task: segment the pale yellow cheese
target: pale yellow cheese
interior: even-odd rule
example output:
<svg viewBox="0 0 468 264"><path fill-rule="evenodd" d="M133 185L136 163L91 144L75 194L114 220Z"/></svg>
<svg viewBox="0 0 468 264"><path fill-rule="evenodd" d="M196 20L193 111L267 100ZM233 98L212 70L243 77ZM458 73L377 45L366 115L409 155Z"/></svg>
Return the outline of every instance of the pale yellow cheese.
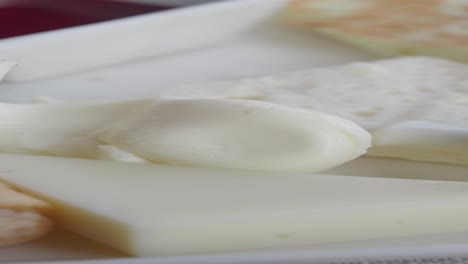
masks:
<svg viewBox="0 0 468 264"><path fill-rule="evenodd" d="M239 251L258 249L271 249L343 241L383 238L404 237L413 235L468 231L468 183L374 178L307 174L260 173L238 171L185 168L166 166L48 157L0 154L1 178L52 203L56 209L59 224L68 229L126 252L140 256L155 256Z"/></svg>

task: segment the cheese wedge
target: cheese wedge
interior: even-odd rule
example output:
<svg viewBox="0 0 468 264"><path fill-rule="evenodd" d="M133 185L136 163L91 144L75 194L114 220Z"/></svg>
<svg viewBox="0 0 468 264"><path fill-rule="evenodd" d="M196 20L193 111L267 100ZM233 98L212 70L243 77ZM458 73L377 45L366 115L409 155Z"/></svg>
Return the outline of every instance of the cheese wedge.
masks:
<svg viewBox="0 0 468 264"><path fill-rule="evenodd" d="M61 226L80 234L131 254L139 256L155 256L239 251L257 249L270 249L344 241L412 236L413 235L468 231L468 183L414 180L388 179L310 174L259 173L228 170L200 169L76 159L8 154L0 154L0 165L5 172L0 175L2 179L46 200L56 207L58 221Z"/></svg>
<svg viewBox="0 0 468 264"><path fill-rule="evenodd" d="M53 221L47 216L51 214L52 208L48 203L25 194L21 193L2 183L0 183L0 246L11 245L35 239L44 235L50 231L53 226Z"/></svg>

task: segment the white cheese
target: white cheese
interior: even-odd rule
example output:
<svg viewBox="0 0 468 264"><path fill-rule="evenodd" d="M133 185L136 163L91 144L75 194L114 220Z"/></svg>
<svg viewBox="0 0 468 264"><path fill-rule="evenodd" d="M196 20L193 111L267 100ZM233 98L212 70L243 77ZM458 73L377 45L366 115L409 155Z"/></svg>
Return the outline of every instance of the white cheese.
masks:
<svg viewBox="0 0 468 264"><path fill-rule="evenodd" d="M403 237L415 235L468 231L468 183L305 174L256 173L231 170L199 169L154 165L121 163L91 160L6 154L0 154L1 179L50 202L55 208L58 223L65 228L131 254L142 256L156 256L240 251L245 250L282 248L345 241Z"/></svg>
<svg viewBox="0 0 468 264"><path fill-rule="evenodd" d="M147 160L132 153L125 151L123 151L114 146L108 145L100 145L99 147L98 145L98 150L97 159L102 160L109 160L125 162L140 163L149 163L151 162Z"/></svg>
<svg viewBox="0 0 468 264"><path fill-rule="evenodd" d="M132 155L132 162L137 157L151 162L194 166L276 171L305 171L314 172L340 165L365 153L371 142L371 135L352 122L341 118L319 112L264 102L235 99L164 99L160 98L118 102L67 104L63 103L45 104L0 104L0 151L4 152L99 159L128 160L128 154ZM103 149L102 144L114 147L112 154L112 149Z"/></svg>
<svg viewBox="0 0 468 264"><path fill-rule="evenodd" d="M396 157L419 161L430 160L435 153L439 156L437 161L448 163L468 164L468 157L467 153L468 147L468 127L443 125L435 123L431 123L418 121L406 121L376 130L373 134L373 145L375 146L369 154L375 156Z"/></svg>
<svg viewBox="0 0 468 264"><path fill-rule="evenodd" d="M414 152L416 146L392 132L386 133L403 152L395 153L393 145L375 143L369 154L377 153L381 156L408 158L428 161L445 162L468 165L468 148L459 151L451 148L457 145L465 145L468 128L468 65L438 59L419 57L407 57L380 61L352 63L338 66L312 69L274 75L187 85L165 90L158 95L188 98L240 98L273 103L325 112L353 121L371 132L378 131L380 135L387 129L400 127L400 123L412 121L432 123L432 127L445 127L447 139L453 134L449 130L465 131L465 137L453 137L450 144L440 143L441 151L437 151L432 147L433 141L431 128L418 130L418 149L425 156L417 157L401 154L405 152ZM448 158L443 152L457 152L457 158Z"/></svg>
<svg viewBox="0 0 468 264"><path fill-rule="evenodd" d="M318 151L319 145L312 146L310 139L314 141L320 133L312 133L308 139L292 135L293 130L305 132L313 129L310 122L304 123L306 115L310 117L327 116L316 112L302 113L298 108L328 113L354 122L376 136L368 155L468 165L468 148L461 147L467 145L468 116L468 65L438 59L419 57L409 57L364 63L353 63L345 65L249 78L202 83L167 89L157 94L157 98L116 103L71 105L56 103L52 106L12 106L0 105L0 151L89 158L99 158L98 145L110 145L121 150L154 162L200 166L214 166L258 170L299 170L318 171L324 168L335 166L362 154L368 146L368 136L353 125L344 130L351 140L331 142L333 137L344 138L336 133L327 135L321 138L330 151L339 146L344 146L333 162ZM290 149L294 144L305 146L302 157ZM429 124L424 129L408 128L413 122ZM306 155L316 162L303 167ZM326 124L338 124L327 117ZM321 126L314 132L325 131L325 126ZM255 116L240 113L255 112ZM356 143L356 148L350 147L351 142ZM153 117L158 120L157 124L151 121ZM410 131L408 136L401 131ZM150 137L152 142L144 143ZM182 152L183 144L188 146ZM175 110L176 106L184 112ZM318 162L324 165L316 167Z"/></svg>

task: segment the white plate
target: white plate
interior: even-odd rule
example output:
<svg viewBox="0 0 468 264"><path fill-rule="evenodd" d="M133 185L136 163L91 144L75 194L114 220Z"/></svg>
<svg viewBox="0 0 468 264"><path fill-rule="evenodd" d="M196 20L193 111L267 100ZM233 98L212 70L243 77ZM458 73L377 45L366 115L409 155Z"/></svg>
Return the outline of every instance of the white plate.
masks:
<svg viewBox="0 0 468 264"><path fill-rule="evenodd" d="M65 74L92 68L150 56L166 54L203 47L231 38L246 30L252 25L262 20L278 7L280 3L264 5L259 1L235 1L209 5L201 5L174 9L162 12L153 13L72 28L0 40L0 53L3 59L18 60L20 63L16 70L7 77L5 81L21 81L38 79ZM215 22L222 21L222 28Z"/></svg>
<svg viewBox="0 0 468 264"><path fill-rule="evenodd" d="M126 23L133 25L143 32L151 32L155 36L165 36L170 32L172 40L178 43L178 53L168 46L148 45L143 53L128 53L113 61L106 57L94 57L86 48L71 57L57 58L56 53L51 61L34 49L25 54L20 53L35 43L53 43L54 47L66 46L66 36L76 36L78 43L86 44L98 35L102 40L123 39L129 31L119 31L120 27L126 27L122 21L109 22L99 25L60 31L13 39L7 43L0 42L0 54L14 54L24 56L19 67L9 76L9 80L23 80L68 72L75 72L59 77L27 82L12 82L1 86L0 101L27 102L36 96L51 96L61 100L92 100L133 98L156 95L159 90L186 83L294 70L319 66L339 64L359 60L370 60L375 59L365 52L324 39L292 31L274 22L274 14L284 4L284 0L242 0L198 7L165 13L125 19ZM79 260L105 259L102 263L268 263L309 263L313 261L371 256L398 256L459 253L468 252L468 234L450 234L400 239L334 244L297 249L285 249L281 251L248 252L236 254L195 256L148 259L127 258L120 253L66 232L58 231L45 238L18 246L0 249L0 262L26 261ZM468 168L454 166L380 159L363 158L330 171L330 173L390 177L434 178L443 173L449 180L464 180L468 174ZM111 48L112 52L134 49L133 42L117 42L112 45L108 43L100 48ZM162 29L161 20L173 21L170 30ZM131 62L115 64L133 58ZM105 63L108 67L94 68ZM83 263L101 263L100 261L91 261ZM156 53L160 56L148 56Z"/></svg>

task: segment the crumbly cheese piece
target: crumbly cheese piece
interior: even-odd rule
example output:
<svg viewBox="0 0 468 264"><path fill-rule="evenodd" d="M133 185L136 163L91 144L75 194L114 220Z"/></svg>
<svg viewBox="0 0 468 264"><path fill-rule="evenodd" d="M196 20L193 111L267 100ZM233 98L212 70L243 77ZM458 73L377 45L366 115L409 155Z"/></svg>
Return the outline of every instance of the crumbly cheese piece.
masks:
<svg viewBox="0 0 468 264"><path fill-rule="evenodd" d="M128 154L132 154L132 160L139 156L141 161L194 166L276 171L306 171L315 172L336 166L353 159L365 153L371 142L371 135L352 122L338 117L319 112L264 102L235 99L177 99L150 98L139 100L118 102L67 104L63 103L45 104L0 104L0 151L18 153L100 159L128 160Z"/></svg>
<svg viewBox="0 0 468 264"><path fill-rule="evenodd" d="M406 158L429 161L446 162L460 164L468 164L468 148L454 149L456 145L466 145L466 137L452 137L450 130L467 131L468 125L468 65L437 59L421 57L406 57L372 62L360 62L337 66L311 69L302 71L234 80L219 81L182 86L165 90L160 95L187 98L238 98L270 102L329 113L355 122L372 133L386 134L393 139L384 143L375 136L369 155L376 153L381 156ZM432 125L426 129L419 129L415 137L419 138L418 151L426 153L419 157L404 154L414 152L416 145L410 143L389 130L409 121L423 122ZM430 127L444 127L448 133L438 133L436 138ZM450 144L440 143L438 151L431 147L433 141L441 140ZM395 143L399 150L395 151Z"/></svg>
<svg viewBox="0 0 468 264"><path fill-rule="evenodd" d="M15 172L1 174L0 178L23 188L54 205L59 225L84 236L137 256L153 256L231 252L246 250L283 248L335 242L403 237L421 235L468 231L468 183L309 174L244 172L233 170L223 170L109 162L92 160L7 154L0 154L0 165L3 170Z"/></svg>
<svg viewBox="0 0 468 264"><path fill-rule="evenodd" d="M32 197L14 190L1 182L0 184L0 246L10 245L27 241L43 236L52 229L53 223L49 218L52 209L50 205L44 201Z"/></svg>
<svg viewBox="0 0 468 264"><path fill-rule="evenodd" d="M356 62L336 66L316 68L292 72L239 79L216 81L172 87L159 92L157 96L170 96L184 98L237 98L270 102L320 111L336 115L353 121L371 131L390 123L402 120L422 120L430 122L453 125L468 126L468 119L464 113L468 110L468 65L445 60L422 57L404 57L395 59L381 60L370 62Z"/></svg>

